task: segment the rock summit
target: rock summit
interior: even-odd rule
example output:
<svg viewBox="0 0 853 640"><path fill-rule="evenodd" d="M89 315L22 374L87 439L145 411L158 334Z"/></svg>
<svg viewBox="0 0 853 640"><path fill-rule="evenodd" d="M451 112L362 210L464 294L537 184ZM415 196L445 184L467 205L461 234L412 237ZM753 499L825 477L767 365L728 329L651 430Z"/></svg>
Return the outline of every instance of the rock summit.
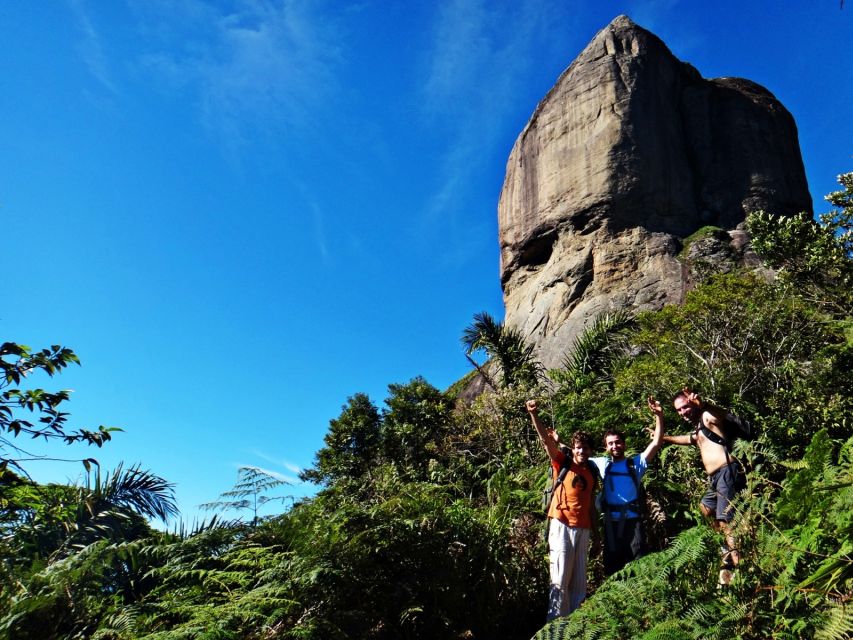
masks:
<svg viewBox="0 0 853 640"><path fill-rule="evenodd" d="M747 213L759 209L783 215L812 210L794 118L768 90L751 81L738 78L704 79L692 65L679 61L659 38L621 15L598 33L541 101L511 151L498 207L502 281L507 325L518 328L535 344L540 360L548 367L557 366L587 322L604 311L620 308L644 310L679 302L696 279L696 259L735 265L749 260L748 241L741 227Z"/></svg>

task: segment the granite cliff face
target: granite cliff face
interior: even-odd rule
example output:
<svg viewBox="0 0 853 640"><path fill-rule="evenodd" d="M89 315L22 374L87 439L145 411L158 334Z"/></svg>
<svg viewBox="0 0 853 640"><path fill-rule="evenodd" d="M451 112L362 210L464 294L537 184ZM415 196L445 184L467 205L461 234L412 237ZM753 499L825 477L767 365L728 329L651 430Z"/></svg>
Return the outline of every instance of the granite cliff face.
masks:
<svg viewBox="0 0 853 640"><path fill-rule="evenodd" d="M721 268L751 260L745 233L738 228L747 212L759 209L781 214L812 210L793 117L769 91L748 80L733 78L703 79L695 68L676 59L661 40L622 15L597 34L540 103L510 153L498 208L501 269L507 325L521 329L537 347L540 359L548 367L557 366L574 339L592 317L613 308L650 309L681 301L694 280L697 261L712 262ZM684 241L699 229L717 227L688 245Z"/></svg>

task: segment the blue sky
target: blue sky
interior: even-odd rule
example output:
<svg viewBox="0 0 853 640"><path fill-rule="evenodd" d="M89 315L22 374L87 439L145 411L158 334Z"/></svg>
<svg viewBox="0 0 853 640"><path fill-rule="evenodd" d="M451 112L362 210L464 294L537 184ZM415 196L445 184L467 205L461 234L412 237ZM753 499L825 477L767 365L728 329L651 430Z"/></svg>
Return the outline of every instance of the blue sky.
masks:
<svg viewBox="0 0 853 640"><path fill-rule="evenodd" d="M508 152L538 102L597 31L622 12L661 37L678 57L693 64L705 77L742 76L764 85L794 114L816 212L826 211L821 196L836 188L835 175L853 169L850 48L853 43L853 8L835 0L679 1L369 1L58 0L50 3L4 3L0 8L2 34L0 196L6 276L0 320L3 338L38 348L59 342L73 348L84 363L53 380L34 380L40 387L74 389L69 408L74 426L118 425L125 430L102 450L25 443L29 451L73 458L95 455L108 470L120 461L139 463L175 483L178 501L186 517L235 483L238 466L256 465L297 483L285 490L299 497L313 490L296 482L297 471L310 465L331 420L355 392L366 392L381 407L388 386L421 375L442 389L469 371L458 338L477 311L504 314L499 284L496 207ZM30 463L35 480L59 481L79 479L80 464Z"/></svg>

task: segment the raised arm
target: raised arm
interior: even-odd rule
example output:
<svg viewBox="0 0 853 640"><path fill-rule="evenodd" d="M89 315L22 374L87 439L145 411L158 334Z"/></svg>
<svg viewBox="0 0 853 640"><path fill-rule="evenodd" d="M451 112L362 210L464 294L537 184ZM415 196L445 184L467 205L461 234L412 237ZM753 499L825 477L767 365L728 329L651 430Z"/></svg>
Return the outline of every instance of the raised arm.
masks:
<svg viewBox="0 0 853 640"><path fill-rule="evenodd" d="M529 399L526 403L527 410L531 417L532 423L540 440L549 456L550 459L559 462L563 459L563 455L556 440L546 427L542 423L539 417L537 402Z"/></svg>
<svg viewBox="0 0 853 640"><path fill-rule="evenodd" d="M653 414L655 419L655 424L651 441L644 451L642 455L646 461L650 461L654 458L661 447L664 440L664 434L665 428L663 410L660 402L655 400L653 396L649 396L648 401L648 407Z"/></svg>

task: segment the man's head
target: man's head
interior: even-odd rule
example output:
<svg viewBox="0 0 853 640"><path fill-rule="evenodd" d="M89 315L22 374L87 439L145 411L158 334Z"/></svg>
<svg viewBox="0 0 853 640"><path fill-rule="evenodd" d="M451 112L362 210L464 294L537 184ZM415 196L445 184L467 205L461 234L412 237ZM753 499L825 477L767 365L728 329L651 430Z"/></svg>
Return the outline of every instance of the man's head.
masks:
<svg viewBox="0 0 853 640"><path fill-rule="evenodd" d="M586 432L578 431L572 435L571 441L573 461L578 464L585 464L591 454L592 446L592 439Z"/></svg>
<svg viewBox="0 0 853 640"><path fill-rule="evenodd" d="M698 424L702 416L701 404L694 394L689 394L683 391L675 396L674 401L674 406L678 414L687 422L693 424Z"/></svg>
<svg viewBox="0 0 853 640"><path fill-rule="evenodd" d="M604 440L605 449L613 461L619 461L623 459L625 455L625 441L624 434L620 431L614 429L610 429L605 433Z"/></svg>

